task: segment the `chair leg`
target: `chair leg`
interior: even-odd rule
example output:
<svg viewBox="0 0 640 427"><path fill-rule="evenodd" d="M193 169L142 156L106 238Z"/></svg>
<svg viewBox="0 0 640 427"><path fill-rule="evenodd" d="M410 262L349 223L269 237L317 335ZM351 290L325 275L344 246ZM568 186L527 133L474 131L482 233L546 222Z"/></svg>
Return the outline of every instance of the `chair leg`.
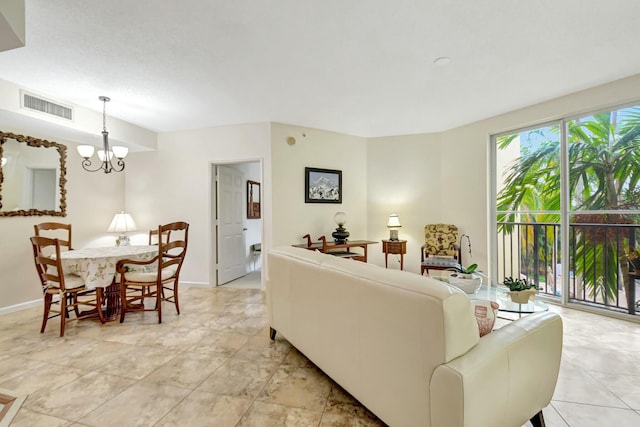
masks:
<svg viewBox="0 0 640 427"><path fill-rule="evenodd" d="M530 420L530 421L533 427L545 427L545 421L544 419L542 410L541 410L535 415Z"/></svg>
<svg viewBox="0 0 640 427"><path fill-rule="evenodd" d="M43 319L40 332L43 333L45 330L49 315L52 302L52 295L48 293L44 293L44 310Z"/></svg>
<svg viewBox="0 0 640 427"><path fill-rule="evenodd" d="M156 303L158 314L158 323L162 323L162 285L159 285L156 289Z"/></svg>
<svg viewBox="0 0 640 427"><path fill-rule="evenodd" d="M180 313L179 305L178 292L178 282L174 283L174 287L173 290L174 294L173 296L176 309L178 316Z"/></svg>
<svg viewBox="0 0 640 427"><path fill-rule="evenodd" d="M71 306L72 301L71 299L71 295L67 295L65 298L67 299L67 308L64 312L64 316L67 318L69 318L70 317L68 312L69 306Z"/></svg>
<svg viewBox="0 0 640 427"><path fill-rule="evenodd" d="M61 309L61 314L60 319L61 317L60 326L60 337L63 337L65 329L66 321L67 316L65 315L67 312L68 307L67 306L67 295L61 295L60 301Z"/></svg>
<svg viewBox="0 0 640 427"><path fill-rule="evenodd" d="M120 308L120 323L123 323L125 316L125 315L127 308L126 290L126 286L122 283L120 283L120 301L121 299Z"/></svg>
<svg viewBox="0 0 640 427"><path fill-rule="evenodd" d="M70 297L70 301L73 306L75 314L76 314L76 318L78 318L80 317L80 313L78 307L78 298L77 293L72 294L74 295L69 295Z"/></svg>
<svg viewBox="0 0 640 427"><path fill-rule="evenodd" d="M105 319L104 314L102 308L102 302L104 299L103 294L104 290L105 289L101 287L97 287L96 290L96 308L100 322L103 324L105 323Z"/></svg>

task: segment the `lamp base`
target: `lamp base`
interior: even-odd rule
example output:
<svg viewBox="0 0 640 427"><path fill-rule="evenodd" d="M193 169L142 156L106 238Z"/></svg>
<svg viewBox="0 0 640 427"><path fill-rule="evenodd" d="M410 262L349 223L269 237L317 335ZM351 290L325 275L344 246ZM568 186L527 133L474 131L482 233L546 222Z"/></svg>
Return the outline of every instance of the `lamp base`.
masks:
<svg viewBox="0 0 640 427"><path fill-rule="evenodd" d="M334 237L334 242L337 244L346 244L349 236L350 236L350 234L342 225L338 225L340 226L332 233L332 237Z"/></svg>
<svg viewBox="0 0 640 427"><path fill-rule="evenodd" d="M116 241L117 246L129 246L130 244L130 240L128 236L123 234L124 235L120 235Z"/></svg>
<svg viewBox="0 0 640 427"><path fill-rule="evenodd" d="M396 229L391 229L390 232L390 236L389 240L393 241L397 241L399 240L398 235L398 230Z"/></svg>

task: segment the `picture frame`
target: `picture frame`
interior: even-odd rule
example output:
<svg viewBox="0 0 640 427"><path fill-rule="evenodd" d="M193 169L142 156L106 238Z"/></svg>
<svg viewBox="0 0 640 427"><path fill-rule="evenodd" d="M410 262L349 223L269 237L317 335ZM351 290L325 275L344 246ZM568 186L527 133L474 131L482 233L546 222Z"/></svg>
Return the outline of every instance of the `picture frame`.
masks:
<svg viewBox="0 0 640 427"><path fill-rule="evenodd" d="M342 204L342 170L325 169L319 168L305 167L305 203L329 203Z"/></svg>
<svg viewBox="0 0 640 427"><path fill-rule="evenodd" d="M256 181L247 180L247 219L260 219L261 217L260 183Z"/></svg>

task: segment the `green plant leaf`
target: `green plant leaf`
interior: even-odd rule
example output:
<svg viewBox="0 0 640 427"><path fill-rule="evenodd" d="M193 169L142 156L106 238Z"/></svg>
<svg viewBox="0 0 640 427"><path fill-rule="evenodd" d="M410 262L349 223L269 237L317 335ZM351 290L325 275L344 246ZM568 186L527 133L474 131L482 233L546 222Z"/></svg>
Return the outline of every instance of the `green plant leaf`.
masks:
<svg viewBox="0 0 640 427"><path fill-rule="evenodd" d="M478 265L474 263L470 265L463 270L465 270L464 273L466 274L470 274L474 272L477 269Z"/></svg>

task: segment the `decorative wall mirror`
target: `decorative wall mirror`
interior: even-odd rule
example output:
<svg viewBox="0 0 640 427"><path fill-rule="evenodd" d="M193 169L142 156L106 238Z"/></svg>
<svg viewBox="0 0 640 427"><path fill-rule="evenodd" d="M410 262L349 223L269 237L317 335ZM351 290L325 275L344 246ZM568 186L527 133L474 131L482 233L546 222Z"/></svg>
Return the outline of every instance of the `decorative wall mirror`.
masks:
<svg viewBox="0 0 640 427"><path fill-rule="evenodd" d="M55 142L0 131L0 152L2 159L0 170L0 216L66 216L66 146Z"/></svg>
<svg viewBox="0 0 640 427"><path fill-rule="evenodd" d="M247 219L257 219L261 218L260 207L260 183L255 181L247 180Z"/></svg>

